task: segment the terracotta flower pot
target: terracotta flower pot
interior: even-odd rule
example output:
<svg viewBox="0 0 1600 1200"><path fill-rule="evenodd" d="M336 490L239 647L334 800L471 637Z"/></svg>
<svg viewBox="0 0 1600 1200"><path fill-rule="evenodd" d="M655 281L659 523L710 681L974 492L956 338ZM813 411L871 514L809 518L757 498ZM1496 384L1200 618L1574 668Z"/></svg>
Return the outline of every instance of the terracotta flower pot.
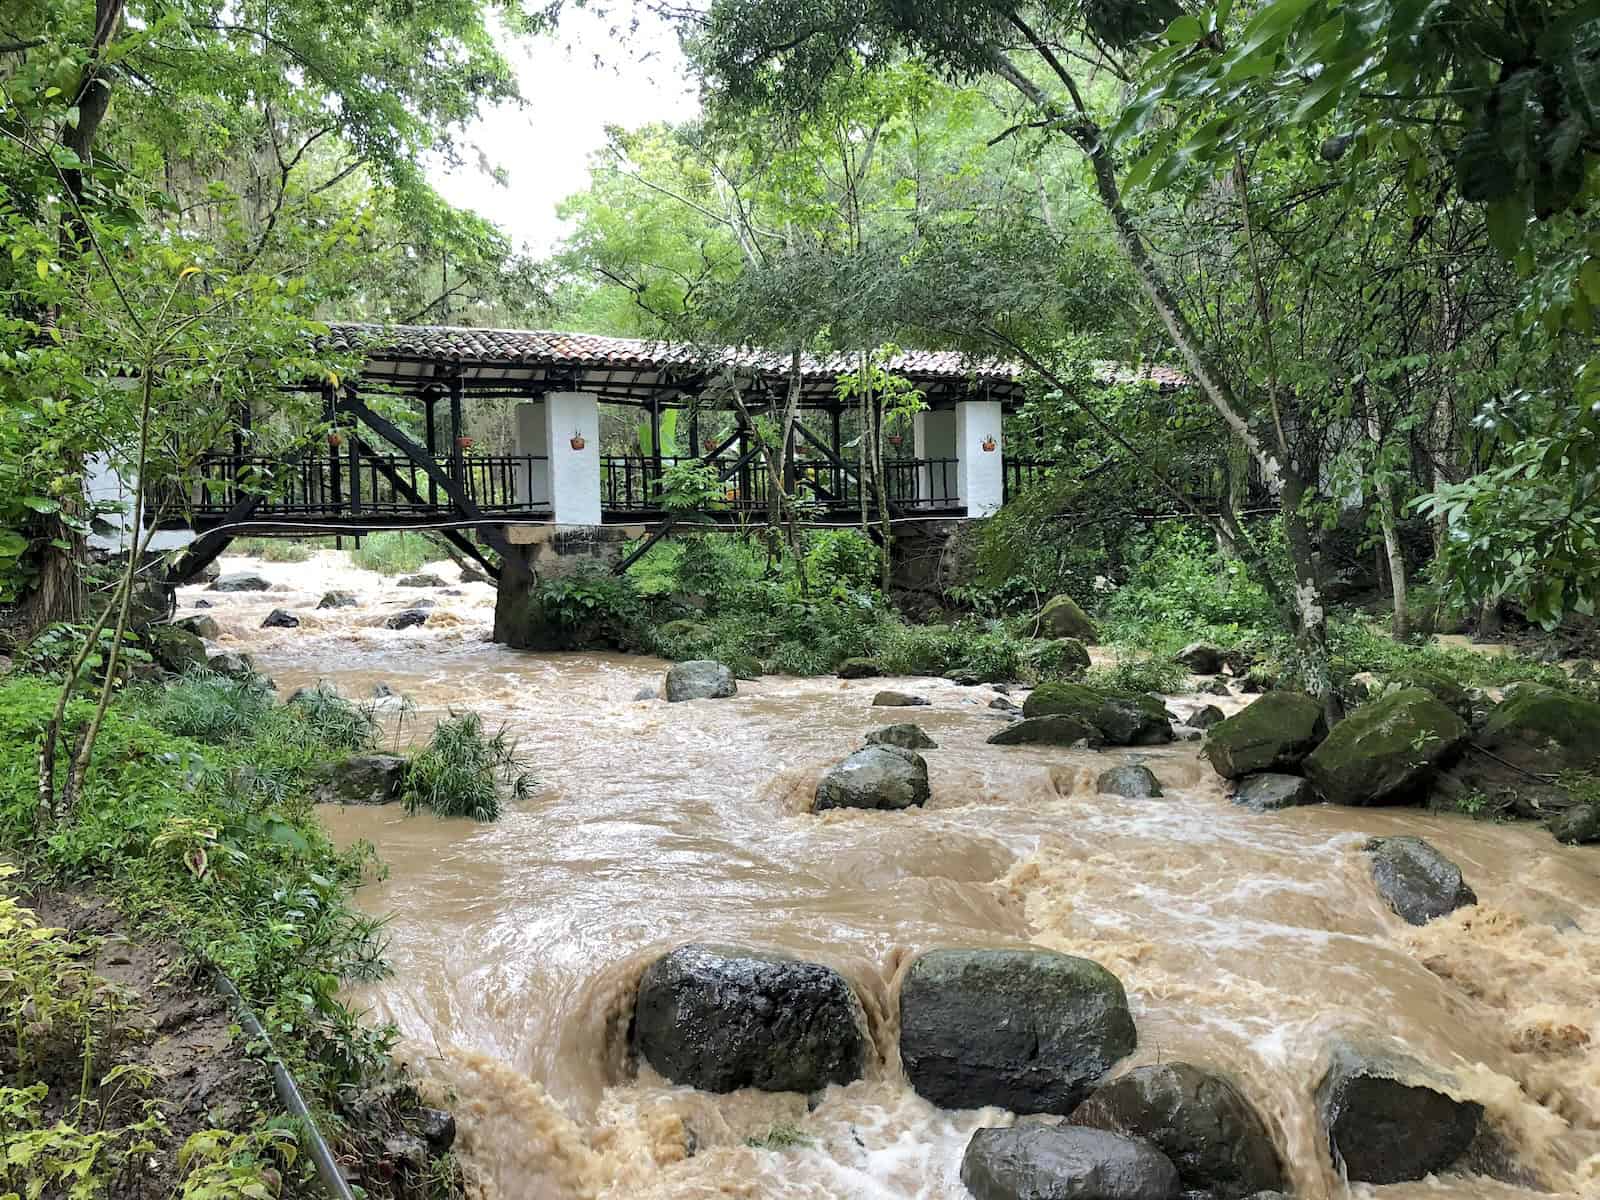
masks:
<svg viewBox="0 0 1600 1200"><path fill-rule="evenodd" d="M468 436L461 436L456 439L456 444L457 448L463 451L471 449L473 445L473 439Z"/></svg>
<svg viewBox="0 0 1600 1200"><path fill-rule="evenodd" d="M584 449L586 445L586 439L581 435L574 435L570 440L571 448L575 451L580 451Z"/></svg>
<svg viewBox="0 0 1600 1200"><path fill-rule="evenodd" d="M329 434L327 439L329 447L336 450L340 448L342 444L342 437L339 433L335 432Z"/></svg>
<svg viewBox="0 0 1600 1200"><path fill-rule="evenodd" d="M993 435L985 438L982 444L982 448L984 452L992 452L996 450L997 443Z"/></svg>
<svg viewBox="0 0 1600 1200"><path fill-rule="evenodd" d="M890 434L886 439L889 445L896 447L901 446L904 440L903 435L895 434Z"/></svg>

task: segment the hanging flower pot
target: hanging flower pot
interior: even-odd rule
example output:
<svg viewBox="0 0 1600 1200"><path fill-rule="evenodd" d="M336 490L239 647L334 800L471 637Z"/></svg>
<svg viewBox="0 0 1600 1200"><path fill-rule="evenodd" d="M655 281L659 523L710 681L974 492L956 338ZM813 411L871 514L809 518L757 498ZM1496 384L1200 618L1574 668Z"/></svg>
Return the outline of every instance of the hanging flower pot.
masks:
<svg viewBox="0 0 1600 1200"><path fill-rule="evenodd" d="M473 445L473 437L463 435L456 438L456 447L463 452L471 449Z"/></svg>
<svg viewBox="0 0 1600 1200"><path fill-rule="evenodd" d="M985 452L992 452L996 450L997 446L996 440L993 435L986 437L982 444L982 450Z"/></svg>
<svg viewBox="0 0 1600 1200"><path fill-rule="evenodd" d="M897 434L889 434L886 439L889 445L896 447L901 446L904 440L903 435Z"/></svg>
<svg viewBox="0 0 1600 1200"><path fill-rule="evenodd" d="M586 439L581 433L575 432L570 439L571 448L575 451L582 451L586 445Z"/></svg>
<svg viewBox="0 0 1600 1200"><path fill-rule="evenodd" d="M720 443L716 437L706 437L703 441L704 450L708 453L715 451Z"/></svg>
<svg viewBox="0 0 1600 1200"><path fill-rule="evenodd" d="M330 448L336 450L340 448L342 444L342 435L336 431L328 433L327 441Z"/></svg>

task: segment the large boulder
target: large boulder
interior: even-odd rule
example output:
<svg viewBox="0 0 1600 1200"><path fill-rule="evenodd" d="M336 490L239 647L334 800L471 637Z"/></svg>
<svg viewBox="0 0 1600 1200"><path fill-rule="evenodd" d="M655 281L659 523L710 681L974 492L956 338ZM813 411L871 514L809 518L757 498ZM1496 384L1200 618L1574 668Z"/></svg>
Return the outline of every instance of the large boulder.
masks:
<svg viewBox="0 0 1600 1200"><path fill-rule="evenodd" d="M1543 685L1521 684L1489 716L1480 740L1485 748L1525 770L1540 773L1590 770L1600 762L1600 704Z"/></svg>
<svg viewBox="0 0 1600 1200"><path fill-rule="evenodd" d="M1304 763L1304 772L1328 801L1353 806L1403 801L1419 790L1432 776L1436 768L1454 758L1471 731L1457 715L1422 688L1406 688L1363 705L1336 726Z"/></svg>
<svg viewBox="0 0 1600 1200"><path fill-rule="evenodd" d="M446 581L438 575L431 573L417 573L400 577L396 581L396 586L406 588L441 588L446 586Z"/></svg>
<svg viewBox="0 0 1600 1200"><path fill-rule="evenodd" d="M1371 857L1371 871L1378 890L1391 909L1412 925L1420 925L1478 901L1474 891L1464 880L1460 868L1425 840L1413 835L1370 838L1363 849Z"/></svg>
<svg viewBox="0 0 1600 1200"><path fill-rule="evenodd" d="M194 668L204 667L208 659L204 643L200 637L190 631L170 626L153 626L145 632L152 658L158 666L174 674L182 674Z"/></svg>
<svg viewBox="0 0 1600 1200"><path fill-rule="evenodd" d="M300 624L300 619L294 614L284 609L279 608L271 611L261 624L261 628L297 628Z"/></svg>
<svg viewBox="0 0 1600 1200"><path fill-rule="evenodd" d="M1579 803L1565 810L1551 820L1549 826L1554 837L1564 844L1588 844L1600 841L1600 805L1589 803Z"/></svg>
<svg viewBox="0 0 1600 1200"><path fill-rule="evenodd" d="M223 592L241 592L268 591L271 583L264 577L258 574L247 572L240 572L221 575L210 584L208 590Z"/></svg>
<svg viewBox="0 0 1600 1200"><path fill-rule="evenodd" d="M732 697L737 694L737 685L733 671L724 664L711 660L691 660L673 664L666 673L664 685L664 698L670 702Z"/></svg>
<svg viewBox="0 0 1600 1200"><path fill-rule="evenodd" d="M1234 779L1256 772L1294 770L1327 733L1321 705L1308 694L1292 691L1275 691L1264 695L1236 714L1211 726L1203 752L1216 771L1225 778Z"/></svg>
<svg viewBox="0 0 1600 1200"><path fill-rule="evenodd" d="M1468 690L1446 676L1420 668L1410 667L1389 676L1385 683L1390 686L1422 688L1464 720L1470 721L1473 709L1473 699Z"/></svg>
<svg viewBox="0 0 1600 1200"><path fill-rule="evenodd" d="M233 680L241 681L253 678L256 674L255 664L251 656L244 652L224 651L210 656L206 661L206 665L209 670Z"/></svg>
<svg viewBox="0 0 1600 1200"><path fill-rule="evenodd" d="M1183 1188L1220 1200L1235 1200L1284 1186L1284 1173L1273 1140L1262 1117L1229 1080L1188 1063L1168 1063L1137 1068L1098 1088L1071 1116L1072 1123L1101 1129L1151 1143L1176 1165Z"/></svg>
<svg viewBox="0 0 1600 1200"><path fill-rule="evenodd" d="M993 1105L1019 1113L1069 1114L1104 1073L1136 1047L1136 1031L1122 984L1111 972L1091 960L1041 949L940 949L920 955L907 972L900 993L900 1050L906 1076L919 1095L942 1107L967 1109Z"/></svg>
<svg viewBox="0 0 1600 1200"><path fill-rule="evenodd" d="M408 764L404 757L385 754L360 754L324 765L316 774L313 797L317 802L365 805L380 805L399 800L403 788Z"/></svg>
<svg viewBox="0 0 1600 1200"><path fill-rule="evenodd" d="M897 810L925 804L931 795L926 762L919 754L896 745L874 744L857 751L824 771L816 787L814 805L816 811L838 808L882 809Z"/></svg>
<svg viewBox="0 0 1600 1200"><path fill-rule="evenodd" d="M872 706L889 707L905 707L928 706L931 702L923 697L907 693L891 690L886 690L876 693L872 701Z"/></svg>
<svg viewBox="0 0 1600 1200"><path fill-rule="evenodd" d="M1416 1180L1451 1166L1466 1150L1477 1133L1483 1110L1479 1104L1452 1098L1453 1082L1417 1061L1368 1045L1342 1039L1332 1045L1329 1066L1315 1092L1315 1101L1335 1166L1342 1165L1350 1181L1384 1184Z"/></svg>
<svg viewBox="0 0 1600 1200"><path fill-rule="evenodd" d="M908 750L935 749L939 746L920 726L908 722L888 725L880 729L869 732L865 739L868 744L892 746Z"/></svg>
<svg viewBox="0 0 1600 1200"><path fill-rule="evenodd" d="M1187 645L1174 656L1174 661L1183 666L1192 673L1198 675L1215 675L1221 672L1223 665L1223 650L1213 645L1197 641Z"/></svg>
<svg viewBox="0 0 1600 1200"><path fill-rule="evenodd" d="M880 677L883 673L881 667L875 660L868 658L850 658L843 661L840 665L837 672L839 678L849 680Z"/></svg>
<svg viewBox="0 0 1600 1200"><path fill-rule="evenodd" d="M1018 745L1033 744L1071 746L1081 743L1100 745L1102 738L1098 728L1074 716L1059 715L1028 718L1015 722L987 738L987 743L997 745Z"/></svg>
<svg viewBox="0 0 1600 1200"><path fill-rule="evenodd" d="M651 964L640 981L631 1037L634 1051L668 1080L722 1094L741 1088L809 1093L860 1078L869 1047L859 1003L842 975L826 966L735 947L693 944L678 948Z"/></svg>
<svg viewBox="0 0 1600 1200"><path fill-rule="evenodd" d="M221 627L215 618L203 613L198 613L174 622L175 627L192 633L201 638L214 640L221 635Z"/></svg>
<svg viewBox="0 0 1600 1200"><path fill-rule="evenodd" d="M960 1179L976 1200L1178 1200L1181 1186L1178 1168L1155 1146L1099 1129L1026 1123L1004 1128L981 1128L974 1133L963 1158Z"/></svg>
<svg viewBox="0 0 1600 1200"><path fill-rule="evenodd" d="M401 630L424 625L428 620L430 612L428 608L413 606L393 614L384 620L384 627L391 630Z"/></svg>
<svg viewBox="0 0 1600 1200"><path fill-rule="evenodd" d="M1232 796L1233 803L1257 811L1272 811L1290 807L1317 803L1318 797L1311 783L1302 777L1280 773L1264 772L1246 776L1238 781Z"/></svg>
<svg viewBox="0 0 1600 1200"><path fill-rule="evenodd" d="M331 590L324 593L316 607L320 610L354 607L358 605L358 599L354 592L344 590Z"/></svg>
<svg viewBox="0 0 1600 1200"><path fill-rule="evenodd" d="M1071 597L1059 594L1045 604L1038 615L1036 622L1036 636L1043 638L1075 638L1090 646L1098 643L1098 631L1091 620Z"/></svg>
<svg viewBox="0 0 1600 1200"><path fill-rule="evenodd" d="M1039 685L1025 700L1023 708L1024 717L1069 716L1096 727L1106 744L1121 746L1165 744L1173 740L1170 715L1157 697L1145 695L1115 695L1078 683L1053 681Z"/></svg>
<svg viewBox="0 0 1600 1200"><path fill-rule="evenodd" d="M1098 793L1138 799L1162 797L1163 793L1156 776L1146 767L1139 765L1125 765L1107 770L1099 775L1096 782L1096 789Z"/></svg>
<svg viewBox="0 0 1600 1200"><path fill-rule="evenodd" d="M1226 715L1222 709L1214 705L1207 704L1197 709L1190 715L1185 723L1191 727L1204 731L1212 728L1226 720Z"/></svg>

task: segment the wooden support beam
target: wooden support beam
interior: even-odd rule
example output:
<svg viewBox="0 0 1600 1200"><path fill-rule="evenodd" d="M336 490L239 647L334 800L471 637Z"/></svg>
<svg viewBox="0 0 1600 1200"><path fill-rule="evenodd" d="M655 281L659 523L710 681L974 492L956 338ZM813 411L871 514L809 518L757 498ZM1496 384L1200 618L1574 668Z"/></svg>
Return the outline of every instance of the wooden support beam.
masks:
<svg viewBox="0 0 1600 1200"><path fill-rule="evenodd" d="M381 456L375 455L368 449L367 454L376 471L386 479L397 493L419 506L424 503L422 496L412 484ZM466 536L455 530L438 530L439 534L447 541L482 566L491 578L498 578L499 571ZM360 438L353 438L356 443Z"/></svg>

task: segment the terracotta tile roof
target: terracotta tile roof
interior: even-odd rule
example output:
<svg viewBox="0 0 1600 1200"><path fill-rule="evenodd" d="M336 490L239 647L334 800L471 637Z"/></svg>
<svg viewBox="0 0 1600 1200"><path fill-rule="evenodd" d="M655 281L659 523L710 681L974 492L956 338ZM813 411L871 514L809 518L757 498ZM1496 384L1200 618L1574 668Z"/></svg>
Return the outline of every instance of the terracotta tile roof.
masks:
<svg viewBox="0 0 1600 1200"><path fill-rule="evenodd" d="M521 365L649 371L705 368L709 353L693 346L657 341L558 331L493 329L441 326L338 324L331 326L331 342L337 350L365 349L369 359L407 359L502 367ZM913 379L1013 383L1023 375L1019 362L980 358L958 351L912 350L894 357L888 369ZM1189 381L1181 371L1165 366L1126 367L1112 362L1101 364L1106 381L1144 379L1166 388L1182 387ZM784 374L789 366L786 354L740 348L717 354L714 360ZM805 376L831 378L854 369L854 356L840 354L821 359L806 355L801 369Z"/></svg>

